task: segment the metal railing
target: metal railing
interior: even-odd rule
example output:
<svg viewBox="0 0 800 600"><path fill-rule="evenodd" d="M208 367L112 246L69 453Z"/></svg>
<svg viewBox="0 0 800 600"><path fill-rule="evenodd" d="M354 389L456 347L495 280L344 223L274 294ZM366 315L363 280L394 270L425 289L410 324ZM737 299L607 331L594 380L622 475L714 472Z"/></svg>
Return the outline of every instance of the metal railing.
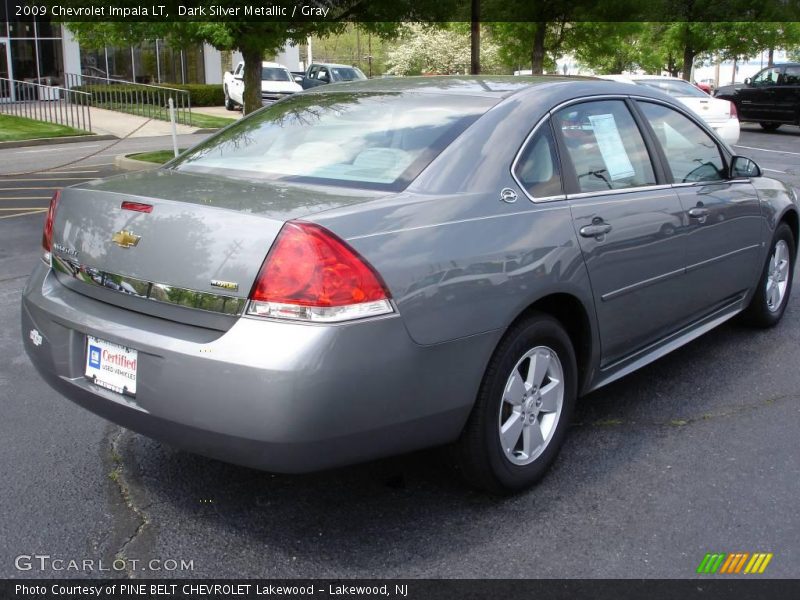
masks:
<svg viewBox="0 0 800 600"><path fill-rule="evenodd" d="M0 78L0 113L63 125L90 132L92 131L90 108L91 102L91 94L56 86L4 78Z"/></svg>
<svg viewBox="0 0 800 600"><path fill-rule="evenodd" d="M66 72L65 79L67 88L77 88L91 95L92 106L135 115L169 121L168 99L172 97L175 107L176 122L192 126L191 100L189 91L164 86L152 85L105 77L89 76Z"/></svg>

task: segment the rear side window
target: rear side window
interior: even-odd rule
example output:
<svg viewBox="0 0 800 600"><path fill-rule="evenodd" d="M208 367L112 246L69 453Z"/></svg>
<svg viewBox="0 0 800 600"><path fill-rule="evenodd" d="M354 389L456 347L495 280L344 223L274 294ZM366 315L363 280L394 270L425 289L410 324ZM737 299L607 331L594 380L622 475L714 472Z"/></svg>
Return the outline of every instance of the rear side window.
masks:
<svg viewBox="0 0 800 600"><path fill-rule="evenodd" d="M701 127L679 112L663 105L641 101L639 105L663 149L675 183L710 181L718 181L725 178L724 164L718 145Z"/></svg>
<svg viewBox="0 0 800 600"><path fill-rule="evenodd" d="M514 169L514 174L518 181L531 197L539 198L563 194L560 168L551 129L549 122L542 125L528 142L519 157Z"/></svg>
<svg viewBox="0 0 800 600"><path fill-rule="evenodd" d="M625 103L620 100L609 100L582 103L565 108L555 114L555 126L562 136L570 159L575 169L580 192L592 192L637 187L655 184L656 180L651 161L641 134Z"/></svg>
<svg viewBox="0 0 800 600"><path fill-rule="evenodd" d="M800 85L800 66L790 66L786 68L784 74L784 79L783 83L786 85Z"/></svg>

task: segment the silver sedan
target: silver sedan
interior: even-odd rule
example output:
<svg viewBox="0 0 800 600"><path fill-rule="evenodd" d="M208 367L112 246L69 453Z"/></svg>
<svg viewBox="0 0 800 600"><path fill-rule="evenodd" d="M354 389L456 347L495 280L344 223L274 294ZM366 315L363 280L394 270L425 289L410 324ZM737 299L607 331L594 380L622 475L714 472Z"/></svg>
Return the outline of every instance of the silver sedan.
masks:
<svg viewBox="0 0 800 600"><path fill-rule="evenodd" d="M797 191L763 175L754 161L735 155L695 113L657 90L589 78L396 78L326 86L279 101L234 124L155 172L130 174L67 188L52 199L43 236L43 252L21 300L25 349L43 377L69 399L125 427L204 455L279 473L311 471L451 443L461 470L470 482L495 491L522 489L539 479L557 456L577 398L667 354L734 316L768 328L781 320L790 292L798 239Z"/></svg>

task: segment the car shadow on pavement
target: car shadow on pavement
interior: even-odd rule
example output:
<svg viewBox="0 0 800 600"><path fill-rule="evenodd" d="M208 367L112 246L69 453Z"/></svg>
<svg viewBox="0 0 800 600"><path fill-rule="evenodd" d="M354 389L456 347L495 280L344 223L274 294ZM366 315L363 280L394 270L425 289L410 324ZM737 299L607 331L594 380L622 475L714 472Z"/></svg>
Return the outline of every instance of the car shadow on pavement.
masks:
<svg viewBox="0 0 800 600"><path fill-rule="evenodd" d="M737 410L749 410L778 391L767 388L754 389L748 367L754 355L769 363L772 353L791 351L774 343L777 336L734 323L725 325L651 365L580 400L571 433L553 469L536 488L510 497L496 497L467 488L452 467L444 450L438 449L320 473L298 476L275 475L235 466L176 450L138 435L126 433L120 446L127 481L147 500L141 509L148 514L157 538L225 539L228 565L215 564L213 576L257 575L250 569L234 566L236 556L243 558L258 550L305 565L307 576L365 576L377 572L386 577L429 575L433 565L486 544L485 529L491 526L493 543L530 543L533 530L538 538L558 540L563 528L593 527L610 502L624 506L657 489L681 491L696 484L691 456L676 456L693 427L705 427ZM797 301L790 303L784 322L797 319ZM543 571L536 576L564 576L558 572ZM265 567L262 576L274 576L276 572ZM660 453L662 443L673 453ZM537 520L529 524L532 509Z"/></svg>

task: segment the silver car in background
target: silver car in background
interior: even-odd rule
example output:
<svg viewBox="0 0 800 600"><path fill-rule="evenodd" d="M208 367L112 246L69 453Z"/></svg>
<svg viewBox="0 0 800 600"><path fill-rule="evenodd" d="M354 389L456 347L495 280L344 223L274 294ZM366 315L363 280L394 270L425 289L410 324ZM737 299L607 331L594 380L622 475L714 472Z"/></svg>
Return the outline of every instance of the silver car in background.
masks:
<svg viewBox="0 0 800 600"><path fill-rule="evenodd" d="M307 472L450 443L467 480L494 491L522 489L542 476L562 445L576 399L670 352L738 314L763 327L779 322L790 294L798 236L797 195L788 185L762 176L755 162L733 155L706 124L683 105L656 90L607 81L553 77L523 78L450 77L377 80L323 87L275 103L234 124L155 172L130 174L66 188L52 200L43 235L43 259L32 274L22 299L22 327L26 351L42 376L68 398L115 423L197 453L274 472Z"/></svg>
<svg viewBox="0 0 800 600"><path fill-rule="evenodd" d="M733 102L712 96L687 81L676 77L653 75L603 75L602 78L650 87L661 91L675 98L691 109L706 122L723 141L732 146L737 143L740 135L740 126L737 108Z"/></svg>

